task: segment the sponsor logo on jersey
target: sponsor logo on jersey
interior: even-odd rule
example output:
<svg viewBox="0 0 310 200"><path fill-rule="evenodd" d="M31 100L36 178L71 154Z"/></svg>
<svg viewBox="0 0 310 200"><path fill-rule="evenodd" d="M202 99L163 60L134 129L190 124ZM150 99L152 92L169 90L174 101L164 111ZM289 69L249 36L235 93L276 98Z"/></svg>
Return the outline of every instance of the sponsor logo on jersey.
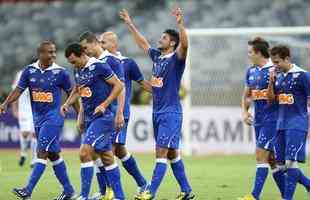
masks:
<svg viewBox="0 0 310 200"><path fill-rule="evenodd" d="M44 92L32 91L32 97L34 102L48 103L52 103L53 101L53 94L50 92Z"/></svg>
<svg viewBox="0 0 310 200"><path fill-rule="evenodd" d="M159 88L163 87L163 78L161 77L156 77L152 76L151 81L150 81L152 86L154 87L158 87Z"/></svg>
<svg viewBox="0 0 310 200"><path fill-rule="evenodd" d="M88 87L80 87L79 89L79 93L81 97L85 97L88 98L92 96L92 92L90 88Z"/></svg>
<svg viewBox="0 0 310 200"><path fill-rule="evenodd" d="M94 70L96 66L95 65L91 65L87 68L89 68L89 71L93 71Z"/></svg>
<svg viewBox="0 0 310 200"><path fill-rule="evenodd" d="M268 99L267 94L267 89L262 89L264 90L253 90L251 91L251 95L253 100L266 100Z"/></svg>
<svg viewBox="0 0 310 200"><path fill-rule="evenodd" d="M294 104L294 96L291 94L285 94L283 93L278 95L279 103L280 104Z"/></svg>

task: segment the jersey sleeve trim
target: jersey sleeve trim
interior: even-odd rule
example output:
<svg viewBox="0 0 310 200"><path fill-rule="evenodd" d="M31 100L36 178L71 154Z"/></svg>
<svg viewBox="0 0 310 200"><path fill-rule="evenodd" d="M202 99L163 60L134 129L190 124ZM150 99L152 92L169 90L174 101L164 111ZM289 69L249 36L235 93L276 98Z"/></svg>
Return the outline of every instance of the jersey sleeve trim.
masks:
<svg viewBox="0 0 310 200"><path fill-rule="evenodd" d="M111 73L108 77L104 78L104 80L108 80L114 76L114 73Z"/></svg>
<svg viewBox="0 0 310 200"><path fill-rule="evenodd" d="M16 86L16 87L22 90L23 90L27 89L19 85Z"/></svg>

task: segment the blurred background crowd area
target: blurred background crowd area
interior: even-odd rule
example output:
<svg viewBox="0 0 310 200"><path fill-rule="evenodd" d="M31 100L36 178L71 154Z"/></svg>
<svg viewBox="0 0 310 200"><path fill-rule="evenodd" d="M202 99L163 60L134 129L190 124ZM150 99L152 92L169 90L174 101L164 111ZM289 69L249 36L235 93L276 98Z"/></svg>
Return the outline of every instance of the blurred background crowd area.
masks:
<svg viewBox="0 0 310 200"><path fill-rule="evenodd" d="M170 10L177 5L184 9L185 23L188 28L246 27L267 26L306 26L310 20L310 1L306 0L193 0L78 0L14 0L1 0L0 5L0 96L8 92L17 70L30 63L36 53L36 47L43 40L53 40L57 46L57 63L70 68L63 55L65 46L69 43L76 40L83 31L90 30L98 34L105 31L115 31L120 37L120 50L123 55L135 58L147 78L150 78L151 63L136 46L128 32L127 28L118 17L118 11L123 8L127 8L132 15L135 23L146 37L150 40L152 45L156 45L157 40L164 29L176 26L174 19L170 14ZM196 68L202 69L193 72L194 81L199 79L198 85L210 84L205 78L207 71L213 69L204 67L201 60ZM135 86L134 103L142 103L149 98L140 94L140 90ZM239 66L240 70L235 82L240 85L244 71L244 66ZM217 84L221 81L226 84L225 79L221 74L221 79L217 81L212 80L211 84ZM213 78L215 74L209 73ZM307 37L302 40L308 41ZM203 59L202 57L196 59Z"/></svg>

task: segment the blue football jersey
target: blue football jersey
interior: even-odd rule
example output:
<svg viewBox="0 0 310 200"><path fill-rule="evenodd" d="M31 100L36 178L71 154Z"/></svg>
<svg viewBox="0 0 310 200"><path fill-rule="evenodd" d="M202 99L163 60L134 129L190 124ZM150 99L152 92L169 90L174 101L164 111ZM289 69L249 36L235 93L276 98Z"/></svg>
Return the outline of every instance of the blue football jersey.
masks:
<svg viewBox="0 0 310 200"><path fill-rule="evenodd" d="M39 61L26 67L23 71L17 86L18 87L23 90L29 88L31 99L31 104L33 113L33 117L35 126L40 126L44 124L57 125L63 125L64 120L60 113L61 101L62 90L70 92L72 86L68 72L63 68L55 64L55 63L51 66L44 70L39 67Z"/></svg>
<svg viewBox="0 0 310 200"><path fill-rule="evenodd" d="M94 115L95 108L101 104L110 94L112 90L112 86L108 84L105 80L110 79L114 74L110 66L106 64L95 58L90 58L85 67L75 72L75 79L77 86L79 89L79 93L81 97L84 110L85 120L87 122L94 120L95 118L102 117L106 118L108 120L113 120L114 116L111 105L110 105L102 115Z"/></svg>
<svg viewBox="0 0 310 200"><path fill-rule="evenodd" d="M268 103L267 100L268 100L267 95L267 90L269 82L269 72L273 65L271 62L270 62L265 65L261 67L256 66L252 66L247 70L245 82L246 82L246 86L250 88L251 92L251 97L254 102L254 113L255 111L254 120L254 125L256 126L260 126L264 124L262 123L269 122L276 122L277 120L277 114L278 109L277 107L277 103Z"/></svg>
<svg viewBox="0 0 310 200"><path fill-rule="evenodd" d="M182 113L182 107L180 102L179 91L181 83L182 76L184 72L185 68L185 60L178 58L177 53L173 52L167 55L162 56L160 50L152 48L150 48L148 52L150 57L153 61L152 76L151 81L153 96L153 113L165 113L169 112L176 113Z"/></svg>
<svg viewBox="0 0 310 200"><path fill-rule="evenodd" d="M126 57L119 55L118 57L121 59L124 70L125 86L125 94L126 92L124 111L124 117L125 119L129 119L130 115L130 109L131 97L132 81L140 82L144 80L144 79L143 75L138 66L136 62L131 58Z"/></svg>
<svg viewBox="0 0 310 200"><path fill-rule="evenodd" d="M97 58L103 62L108 64L119 79L123 82L124 82L124 69L123 69L121 60L115 55L112 54L106 50L99 56L101 57Z"/></svg>
<svg viewBox="0 0 310 200"><path fill-rule="evenodd" d="M308 131L308 125L309 121L308 119L307 100L310 95L310 74L298 66L294 65L286 74L280 72L277 76L275 84L275 89L279 105L279 115L277 125L277 130L295 130Z"/></svg>
<svg viewBox="0 0 310 200"><path fill-rule="evenodd" d="M112 54L108 51L106 50L100 55L99 60L101 60L103 62L108 64L114 73L120 80L120 81L124 82L125 80L124 75L124 71L121 60L115 55ZM114 100L112 103L112 109L115 114L117 110L117 100Z"/></svg>

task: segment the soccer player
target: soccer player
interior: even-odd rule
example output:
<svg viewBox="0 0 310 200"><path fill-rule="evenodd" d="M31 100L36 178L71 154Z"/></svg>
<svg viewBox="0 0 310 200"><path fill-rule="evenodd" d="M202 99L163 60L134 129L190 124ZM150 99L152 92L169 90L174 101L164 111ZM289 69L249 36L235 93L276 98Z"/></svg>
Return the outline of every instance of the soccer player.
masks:
<svg viewBox="0 0 310 200"><path fill-rule="evenodd" d="M151 182L147 190L136 196L136 199L141 199L145 200L154 199L157 191L163 179L167 169L167 159L171 160L171 165L173 173L181 188L181 192L176 199L183 200L193 199L194 195L188 181L186 176L183 162L180 155L179 146L181 134L182 120L182 109L178 92L179 92L181 79L185 68L185 63L188 45L188 40L183 21L182 10L179 8L173 11L179 29L179 33L175 30L169 29L164 31L158 42L157 48L152 48L147 40L139 32L125 8L120 12L120 16L128 27L135 41L142 50L150 57L153 62L153 66L151 82L153 98L153 124L156 147L156 163Z"/></svg>
<svg viewBox="0 0 310 200"><path fill-rule="evenodd" d="M102 62L95 58L89 58L85 53L81 45L77 43L73 43L66 48L65 52L65 56L74 67L76 70L75 77L77 85L66 102L62 107L62 111L67 111L69 106L75 101L74 98L77 94L81 97L84 111L85 123L85 134L82 140L82 145L80 149L81 171L81 192L79 200L88 200L94 167L93 156L96 152L100 156L105 168L105 172L115 195L114 199L123 200L125 199L120 179L120 172L112 151L112 143L111 134L115 131L114 124L114 120L115 114L112 102L119 96L123 88L121 81L116 76L108 64Z"/></svg>
<svg viewBox="0 0 310 200"><path fill-rule="evenodd" d="M59 139L64 123L64 118L60 115L61 95L62 90L68 93L71 91L71 84L69 75L65 69L54 63L56 56L56 48L54 43L50 41L43 41L38 48L38 61L27 66L23 71L17 86L0 106L0 113L4 113L9 105L20 97L24 90L29 89L34 120L36 137L38 142L37 149L38 153L37 154L38 159L34 165L31 175L26 186L21 189L14 188L13 193L21 199L30 199L34 188L45 170L48 158L52 162L54 172L58 180L62 184L64 191L55 199L60 200L68 200L74 198L74 190L68 178L65 162L60 156L60 146Z"/></svg>
<svg viewBox="0 0 310 200"><path fill-rule="evenodd" d="M270 52L272 61L277 68L282 72L277 74L276 77L274 72L271 72L270 77L270 86L268 89L268 98L275 101L279 104L279 114L277 124L277 134L275 146L276 160L279 164L286 165L285 187L283 199L288 200L292 200L293 198L297 183L301 183L306 189L308 193L308 197L310 197L310 179L304 175L302 171L298 168L298 163L305 163L306 159L306 141L309 124L308 110L307 107L310 94L310 74L306 71L291 62L291 58L290 49L284 45L273 46Z"/></svg>
<svg viewBox="0 0 310 200"><path fill-rule="evenodd" d="M254 181L254 186L251 194L239 199L242 200L259 200L263 187L268 175L269 165L273 171L273 176L282 194L284 186L284 182L283 177L279 171L283 169L284 166L280 166L276 167L274 159L274 155L273 151L276 133L276 124L278 113L277 104L268 102L267 91L269 80L269 71L273 69L273 64L270 59L268 42L261 38L258 37L248 42L248 56L252 66L247 69L245 84L246 83L242 100L243 120L248 125L254 125L256 144L256 175ZM254 109L255 113L254 122L249 110L252 101L254 104Z"/></svg>
<svg viewBox="0 0 310 200"><path fill-rule="evenodd" d="M125 85L126 90L125 91L126 96L125 99L124 115L125 123L123 128L117 133L113 135L113 146L115 155L121 160L123 165L126 170L135 180L139 188L140 192L145 190L147 183L145 179L139 169L136 162L135 158L127 151L126 144L127 128L129 120L130 112L131 90L133 80L140 84L141 87L150 92L152 89L149 81L145 80L136 62L131 58L126 57L122 56L118 50L118 39L117 35L113 32L106 32L101 34L99 40L101 42L103 49L107 50L113 56L117 56L122 62L122 66L124 71Z"/></svg>
<svg viewBox="0 0 310 200"><path fill-rule="evenodd" d="M27 154L27 149L30 147L32 155L30 166L34 167L33 166L36 160L36 146L37 142L35 137L34 128L34 127L31 104L30 94L28 89L26 89L21 95L18 100L12 103L12 109L14 116L18 119L20 134L20 144L21 154L19 162L19 166L23 166L26 160ZM15 80L12 86L12 90L13 89L17 86L18 81L20 78L22 71L18 71L16 75Z"/></svg>
<svg viewBox="0 0 310 200"><path fill-rule="evenodd" d="M122 82L123 85L124 79L124 71L121 60L106 50L103 50L100 43L97 38L95 34L91 32L84 32L80 37L80 43L84 50L87 55L91 57L94 57L108 64L116 75ZM100 158L98 158L94 155L95 164L97 180L99 185L101 195L107 200L113 199L113 193L111 189L110 184L106 176L104 167L102 162ZM121 94L118 96L117 101L112 101L112 109L115 115L115 126L117 132L123 128L125 122L123 113L124 109L125 97L125 90L123 90ZM94 195L93 198L101 198L97 196L99 195Z"/></svg>

